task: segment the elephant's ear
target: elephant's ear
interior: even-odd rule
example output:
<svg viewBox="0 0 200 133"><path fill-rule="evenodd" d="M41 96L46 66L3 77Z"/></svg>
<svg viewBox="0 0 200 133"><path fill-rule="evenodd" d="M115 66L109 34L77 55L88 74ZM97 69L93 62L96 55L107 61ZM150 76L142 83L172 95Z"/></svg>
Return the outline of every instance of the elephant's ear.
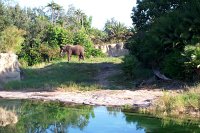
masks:
<svg viewBox="0 0 200 133"><path fill-rule="evenodd" d="M63 49L64 47L64 45L60 45L60 49Z"/></svg>

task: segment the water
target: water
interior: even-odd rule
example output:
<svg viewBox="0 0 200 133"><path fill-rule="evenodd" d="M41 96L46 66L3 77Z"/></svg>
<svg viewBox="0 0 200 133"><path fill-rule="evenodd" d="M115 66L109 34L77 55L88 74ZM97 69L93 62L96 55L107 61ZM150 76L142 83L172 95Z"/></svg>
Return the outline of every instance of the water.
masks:
<svg viewBox="0 0 200 133"><path fill-rule="evenodd" d="M159 119L134 113L126 113L122 112L120 108L111 108L100 106L96 107L88 106L68 106L58 103L47 103L36 101L14 100L5 100L1 99L0 102L0 107L2 107L8 111L15 112L18 119L17 124L12 124L11 116L7 121L11 123L6 126L0 126L0 133L200 133L200 121L193 122L185 120ZM4 123L1 116L3 114L0 114L0 124Z"/></svg>

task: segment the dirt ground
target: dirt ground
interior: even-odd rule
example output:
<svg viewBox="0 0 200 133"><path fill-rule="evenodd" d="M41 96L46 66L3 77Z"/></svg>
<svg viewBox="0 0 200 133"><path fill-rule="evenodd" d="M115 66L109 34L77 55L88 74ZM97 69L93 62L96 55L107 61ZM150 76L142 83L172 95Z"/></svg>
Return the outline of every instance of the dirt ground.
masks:
<svg viewBox="0 0 200 133"><path fill-rule="evenodd" d="M66 103L89 104L87 105L96 105L117 106L128 105L145 106L149 106L153 100L155 100L164 94L161 91L157 90L138 90L134 91L126 90L99 90L97 91L77 92L63 92L59 91L49 92L46 91L42 92L32 92L14 91L10 92L6 91L1 91L0 93L0 97L2 98L15 99L32 99L43 100L56 101L60 101Z"/></svg>

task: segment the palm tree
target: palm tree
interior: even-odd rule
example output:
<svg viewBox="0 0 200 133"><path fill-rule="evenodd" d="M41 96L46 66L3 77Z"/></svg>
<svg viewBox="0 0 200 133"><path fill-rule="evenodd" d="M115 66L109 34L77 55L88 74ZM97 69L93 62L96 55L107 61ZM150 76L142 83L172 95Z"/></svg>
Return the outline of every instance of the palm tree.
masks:
<svg viewBox="0 0 200 133"><path fill-rule="evenodd" d="M47 7L50 8L51 16L51 22L54 24L55 21L59 18L60 12L63 8L62 9L62 5L61 7L60 5L56 3L52 0L52 2L47 4L46 8Z"/></svg>
<svg viewBox="0 0 200 133"><path fill-rule="evenodd" d="M79 25L80 23L83 28L83 22L84 20L83 19L85 15L80 9L79 9L75 11L76 19Z"/></svg>
<svg viewBox="0 0 200 133"><path fill-rule="evenodd" d="M126 39L126 34L128 33L128 29L127 28L123 23L119 22L117 22L113 17L111 20L107 20L106 24L105 25L104 31L108 34L108 40L113 41L113 40L118 42L119 41L124 41L125 37Z"/></svg>

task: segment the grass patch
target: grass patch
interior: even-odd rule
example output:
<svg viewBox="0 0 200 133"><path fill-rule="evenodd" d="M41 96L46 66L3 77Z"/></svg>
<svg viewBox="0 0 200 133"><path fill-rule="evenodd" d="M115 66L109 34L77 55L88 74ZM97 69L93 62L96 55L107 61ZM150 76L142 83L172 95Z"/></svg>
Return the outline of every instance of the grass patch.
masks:
<svg viewBox="0 0 200 133"><path fill-rule="evenodd" d="M130 79L126 77L126 75L122 72L120 73L118 73L114 75L112 75L108 77L108 81L112 83L113 87L113 88L117 88L117 87L125 89L132 89L136 87L133 81L133 80Z"/></svg>
<svg viewBox="0 0 200 133"><path fill-rule="evenodd" d="M157 116L179 116L179 118L182 114L184 116L188 114L188 115L192 115L192 117L196 116L199 117L200 113L200 88L199 86L195 86L197 87L189 88L189 90L178 94L175 94L173 95L167 92L156 102L155 101L154 105L144 110L145 109L140 110L143 112L147 112L153 114Z"/></svg>
<svg viewBox="0 0 200 133"><path fill-rule="evenodd" d="M43 63L35 65L31 67L25 67L23 68L24 78L22 81L13 81L8 83L4 85L4 88L8 90L25 90L29 89L34 90L34 89L39 90L53 90L57 89L72 90L93 90L102 88L100 86L96 84L96 81L94 77L98 74L99 70L99 65L102 63L109 62L114 64L116 63L120 63L122 59L118 58L93 58L87 59L84 61L79 62L77 58L73 57L69 64L65 59L64 59L56 61L49 63Z"/></svg>

